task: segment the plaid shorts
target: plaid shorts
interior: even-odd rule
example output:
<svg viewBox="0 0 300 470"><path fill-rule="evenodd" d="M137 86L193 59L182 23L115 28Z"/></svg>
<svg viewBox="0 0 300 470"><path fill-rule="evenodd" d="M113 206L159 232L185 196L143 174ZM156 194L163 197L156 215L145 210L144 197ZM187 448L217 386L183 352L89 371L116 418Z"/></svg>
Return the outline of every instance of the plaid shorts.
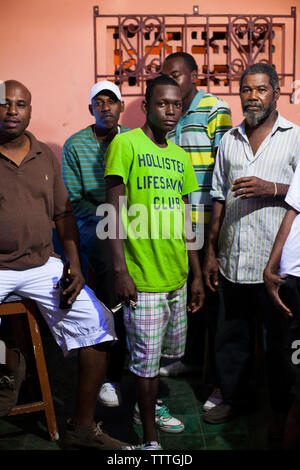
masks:
<svg viewBox="0 0 300 470"><path fill-rule="evenodd" d="M183 287L174 291L164 293L138 292L138 296L137 305L135 309L124 307L124 321L127 333L130 352L130 361L129 368L134 374L144 377L154 377L158 375L159 371L161 357L174 358L179 358L183 356L185 348L187 326L186 307L186 283Z"/></svg>

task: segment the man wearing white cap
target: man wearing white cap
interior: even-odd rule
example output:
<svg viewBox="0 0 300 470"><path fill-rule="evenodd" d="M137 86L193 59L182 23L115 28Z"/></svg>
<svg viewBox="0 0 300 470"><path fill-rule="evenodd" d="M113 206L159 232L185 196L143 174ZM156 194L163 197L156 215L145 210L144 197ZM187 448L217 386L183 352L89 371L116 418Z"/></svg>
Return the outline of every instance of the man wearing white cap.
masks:
<svg viewBox="0 0 300 470"><path fill-rule="evenodd" d="M112 82L105 80L93 85L90 92L90 99L89 110L96 122L79 131L66 140L63 149L63 178L69 193L71 201L75 214L80 234L80 246L82 259L92 268L95 278L95 284L94 289L99 299L110 308L116 305L115 292L113 284L113 273L111 265L111 256L108 241L99 239L96 233L96 227L100 219L96 214L98 206L105 202L105 189L104 174L105 164L104 155L109 144L116 134L130 130L118 124L119 118L124 106L119 88ZM112 347L106 382L102 387L99 393L99 401L106 406L118 406L120 398L118 385L123 371L126 344L125 339L125 330L123 325L122 310L114 315L116 331L119 341Z"/></svg>

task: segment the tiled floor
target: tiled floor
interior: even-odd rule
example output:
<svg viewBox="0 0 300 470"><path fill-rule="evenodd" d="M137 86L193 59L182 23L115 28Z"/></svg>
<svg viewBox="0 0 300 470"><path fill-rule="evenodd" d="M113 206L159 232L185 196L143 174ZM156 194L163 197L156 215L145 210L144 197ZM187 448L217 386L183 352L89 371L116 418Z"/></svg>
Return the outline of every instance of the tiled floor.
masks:
<svg viewBox="0 0 300 470"><path fill-rule="evenodd" d="M202 384L200 374L194 374L185 377L175 378L161 378L160 385L160 396L165 399L172 413L183 421L185 425L185 432L178 434L168 434L161 431L160 436L162 445L165 450L254 450L275 449L279 446L274 444L270 447L267 441L267 426L269 412L263 384L259 388L257 394L257 410L250 415L241 416L228 423L220 425L210 425L205 423L203 419L202 405L210 390L210 386ZM44 414L40 412L0 419L0 450L61 450L59 442L51 442L48 437ZM71 415L74 403L74 392L76 381L76 358L64 359L60 351L51 338L46 335L44 342L47 358L48 368L58 425L61 435L64 430L66 418ZM103 421L103 428L115 437L128 442L138 442L141 435L141 426L132 424L131 418L135 400L134 379L126 369L121 387L123 402L119 408L105 408L98 405L97 412L99 420Z"/></svg>

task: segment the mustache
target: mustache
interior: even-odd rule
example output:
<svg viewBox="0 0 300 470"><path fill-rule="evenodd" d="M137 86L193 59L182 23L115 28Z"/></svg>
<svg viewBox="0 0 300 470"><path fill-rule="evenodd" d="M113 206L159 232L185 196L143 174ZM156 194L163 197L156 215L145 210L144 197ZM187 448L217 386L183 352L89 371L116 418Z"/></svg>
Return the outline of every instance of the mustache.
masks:
<svg viewBox="0 0 300 470"><path fill-rule="evenodd" d="M262 109L260 110L264 110L265 109L263 105L261 103L257 102L246 102L244 105L244 110L245 110L249 107L256 107Z"/></svg>

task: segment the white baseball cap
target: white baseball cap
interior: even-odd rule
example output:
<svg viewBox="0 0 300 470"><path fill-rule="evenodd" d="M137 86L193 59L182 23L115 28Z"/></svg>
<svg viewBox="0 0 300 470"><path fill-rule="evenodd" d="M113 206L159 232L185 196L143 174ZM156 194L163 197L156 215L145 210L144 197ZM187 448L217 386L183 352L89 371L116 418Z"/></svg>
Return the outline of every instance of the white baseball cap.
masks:
<svg viewBox="0 0 300 470"><path fill-rule="evenodd" d="M121 93L118 87L118 86L111 82L106 80L102 81L100 81L93 85L90 92L90 100L92 103L92 99L100 92L104 90L110 90L118 99L120 101L122 100L121 95Z"/></svg>

